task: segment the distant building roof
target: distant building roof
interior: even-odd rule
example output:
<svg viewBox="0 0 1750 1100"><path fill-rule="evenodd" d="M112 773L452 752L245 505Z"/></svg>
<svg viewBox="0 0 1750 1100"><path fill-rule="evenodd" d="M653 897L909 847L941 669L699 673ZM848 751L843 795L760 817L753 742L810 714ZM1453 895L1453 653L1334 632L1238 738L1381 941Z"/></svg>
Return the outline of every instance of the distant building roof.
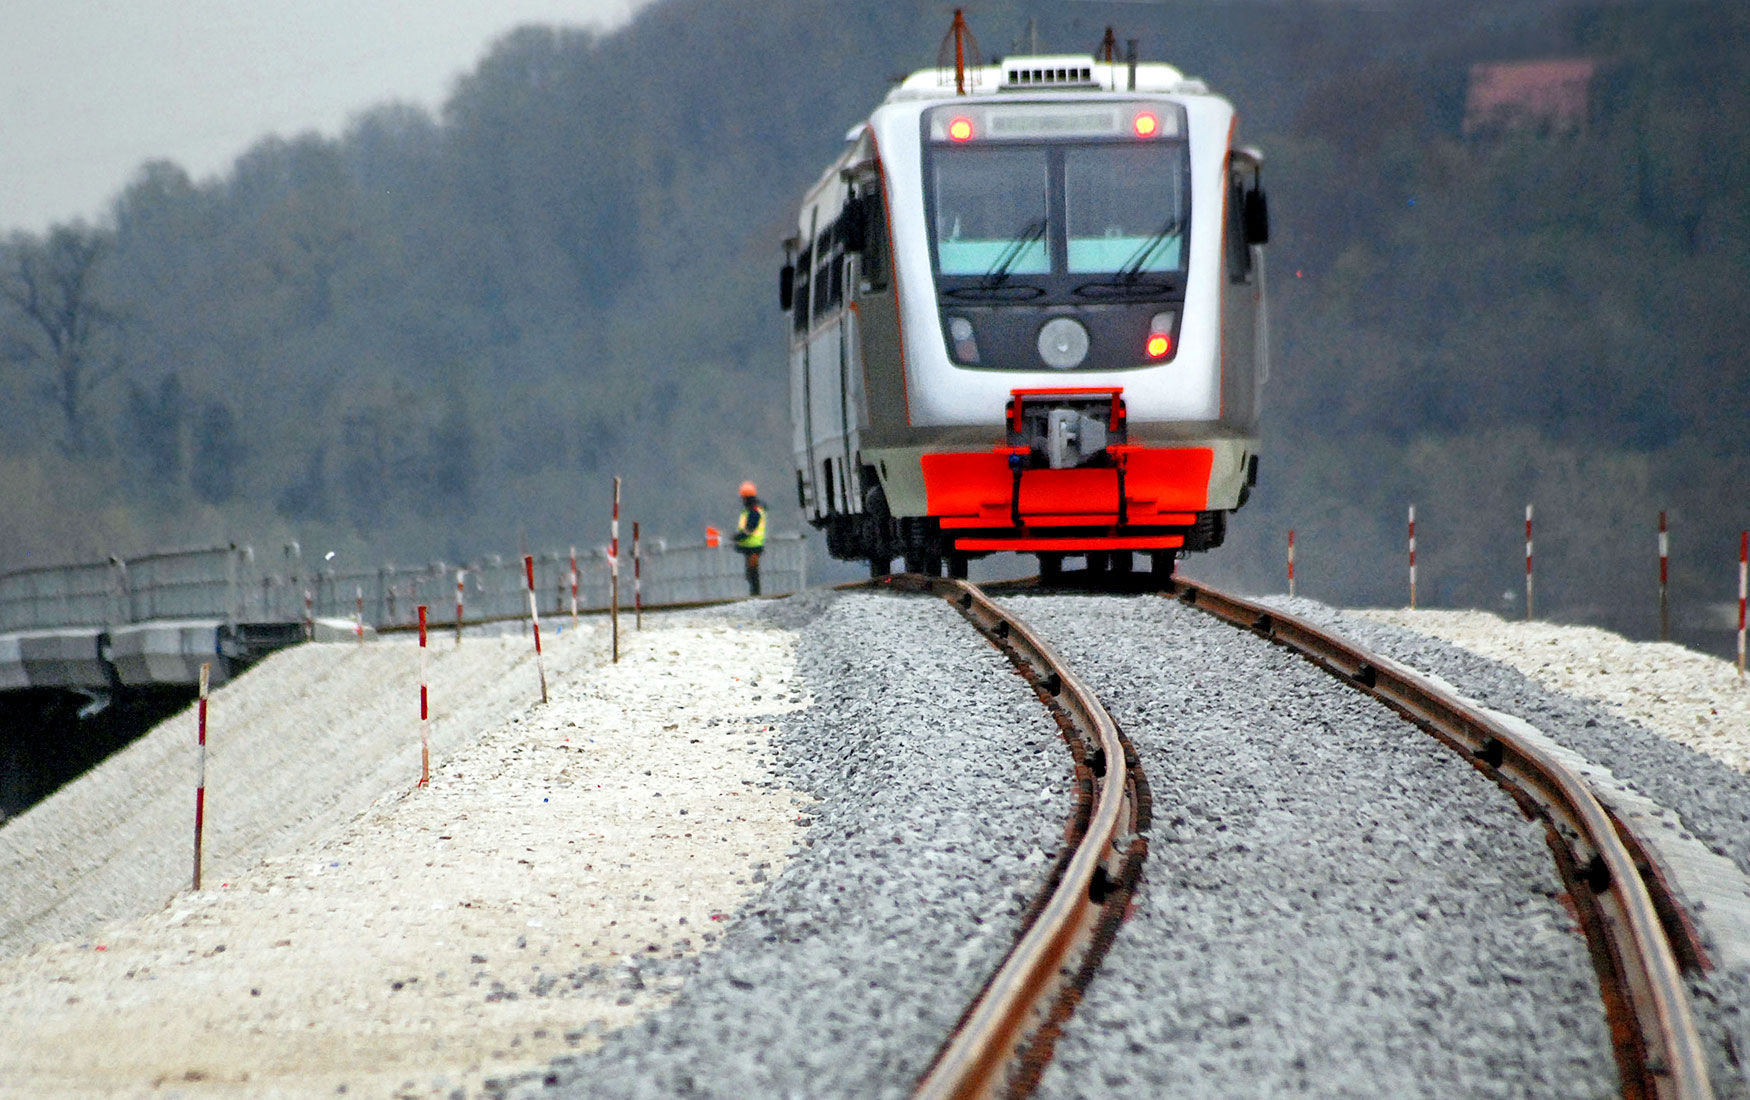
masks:
<svg viewBox="0 0 1750 1100"><path fill-rule="evenodd" d="M1550 132L1578 132L1585 129L1589 116L1590 88L1598 66L1590 59L1546 59L1532 61L1476 64L1471 67L1463 127L1465 136L1522 128Z"/></svg>

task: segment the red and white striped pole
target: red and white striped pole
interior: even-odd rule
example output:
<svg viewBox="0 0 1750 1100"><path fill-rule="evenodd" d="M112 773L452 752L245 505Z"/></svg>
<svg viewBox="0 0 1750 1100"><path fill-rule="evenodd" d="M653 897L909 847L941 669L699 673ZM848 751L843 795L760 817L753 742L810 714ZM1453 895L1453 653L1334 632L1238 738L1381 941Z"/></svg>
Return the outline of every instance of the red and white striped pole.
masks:
<svg viewBox="0 0 1750 1100"><path fill-rule="evenodd" d="M633 526L634 597L635 617L635 628L641 630L642 603L641 598L641 554L640 527L638 522L634 521Z"/></svg>
<svg viewBox="0 0 1750 1100"><path fill-rule="evenodd" d="M1417 547L1415 525L1415 505L1411 504L1408 508L1408 559L1409 581L1409 607L1414 610L1417 605L1417 566L1416 559Z"/></svg>
<svg viewBox="0 0 1750 1100"><path fill-rule="evenodd" d="M542 704L548 703L548 692L545 678L540 635L538 612L532 555L524 555L530 613L541 693Z"/></svg>
<svg viewBox="0 0 1750 1100"><path fill-rule="evenodd" d="M455 620L456 642L457 646L461 644L463 633L464 607L464 584L465 570L456 570L456 611Z"/></svg>
<svg viewBox="0 0 1750 1100"><path fill-rule="evenodd" d="M1526 580L1525 586L1526 594L1526 620L1530 621L1534 615L1533 542L1533 505L1527 504L1525 514Z"/></svg>
<svg viewBox="0 0 1750 1100"><path fill-rule="evenodd" d="M1288 595L1294 598L1296 589L1295 566L1295 529L1289 529L1287 544L1287 577Z"/></svg>
<svg viewBox="0 0 1750 1100"><path fill-rule="evenodd" d="M356 600L355 625L355 635L359 643L363 643L364 638L363 631L363 601L362 586L355 586Z"/></svg>
<svg viewBox="0 0 1750 1100"><path fill-rule="evenodd" d="M1666 511L1660 511L1658 521L1659 583L1659 637L1661 641L1669 641L1668 586L1668 539L1667 516Z"/></svg>
<svg viewBox="0 0 1750 1100"><path fill-rule="evenodd" d="M574 630L577 626L579 614L578 605L578 573L576 555L576 547L572 545L570 549L569 568L570 592L570 607Z"/></svg>
<svg viewBox="0 0 1750 1100"><path fill-rule="evenodd" d="M202 663L199 680L198 727L199 765L195 805L193 859L193 890L197 891L201 889L204 816L204 799L207 732L208 698L210 663Z"/></svg>
<svg viewBox="0 0 1750 1100"><path fill-rule="evenodd" d="M1746 669L1746 617L1747 595L1750 595L1750 531L1741 532L1740 546L1737 655L1739 676L1743 679Z"/></svg>
<svg viewBox="0 0 1750 1100"><path fill-rule="evenodd" d="M616 664L619 657L619 639L618 620L619 598L618 546L621 493L621 477L614 477L610 556L611 588L612 659Z"/></svg>
<svg viewBox="0 0 1750 1100"><path fill-rule="evenodd" d="M428 654L427 637L427 605L420 604L417 611L420 654L420 723L422 755L422 766L418 786L423 787L429 785L429 740L428 733L429 707L427 667Z"/></svg>

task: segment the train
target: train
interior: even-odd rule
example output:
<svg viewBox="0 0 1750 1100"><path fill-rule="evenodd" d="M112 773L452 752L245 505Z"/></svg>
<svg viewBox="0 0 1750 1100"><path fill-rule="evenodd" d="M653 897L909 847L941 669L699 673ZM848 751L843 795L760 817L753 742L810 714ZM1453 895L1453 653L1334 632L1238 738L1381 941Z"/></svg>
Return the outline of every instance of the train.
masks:
<svg viewBox="0 0 1750 1100"><path fill-rule="evenodd" d="M907 571L965 577L969 561L1001 550L1035 554L1047 579L1078 558L1088 571L1129 572L1141 554L1155 574L1171 574L1179 557L1221 545L1230 513L1244 505L1258 480L1260 395L1270 369L1264 253L1270 234L1261 152L1236 143L1238 116L1231 102L1169 64L1105 55L1031 55L921 69L896 83L803 197L780 273L780 305L786 314L796 493L806 521L824 532L829 553L883 576L899 558Z"/></svg>

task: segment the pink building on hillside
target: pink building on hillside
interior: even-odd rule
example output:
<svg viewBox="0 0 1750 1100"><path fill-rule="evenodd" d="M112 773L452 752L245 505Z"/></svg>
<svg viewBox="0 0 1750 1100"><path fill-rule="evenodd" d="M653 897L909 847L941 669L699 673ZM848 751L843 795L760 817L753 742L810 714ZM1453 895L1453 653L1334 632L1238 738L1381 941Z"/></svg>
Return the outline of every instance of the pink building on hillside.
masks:
<svg viewBox="0 0 1750 1100"><path fill-rule="evenodd" d="M1598 66L1590 59L1548 59L1531 61L1475 64L1471 67L1462 132L1467 136L1530 128L1547 133L1578 133L1585 129L1589 120L1591 84Z"/></svg>

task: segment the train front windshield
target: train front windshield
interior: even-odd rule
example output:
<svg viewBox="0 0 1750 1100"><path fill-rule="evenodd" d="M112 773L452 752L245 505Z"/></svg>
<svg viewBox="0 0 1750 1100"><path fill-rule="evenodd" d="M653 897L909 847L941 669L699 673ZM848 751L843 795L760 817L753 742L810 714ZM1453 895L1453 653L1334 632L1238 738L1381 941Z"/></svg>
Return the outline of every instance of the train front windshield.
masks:
<svg viewBox="0 0 1750 1100"><path fill-rule="evenodd" d="M981 287L1011 299L1076 297L1076 287L1094 279L1162 282L1184 272L1189 221L1188 155L1185 141L1151 135L1152 139L1016 141L980 140L979 122L990 128L1003 117L991 110L976 122L950 118L946 139L930 142L929 177L933 258L941 290L956 297L973 296ZM1107 108L1104 113L1129 128L1134 110Z"/></svg>

